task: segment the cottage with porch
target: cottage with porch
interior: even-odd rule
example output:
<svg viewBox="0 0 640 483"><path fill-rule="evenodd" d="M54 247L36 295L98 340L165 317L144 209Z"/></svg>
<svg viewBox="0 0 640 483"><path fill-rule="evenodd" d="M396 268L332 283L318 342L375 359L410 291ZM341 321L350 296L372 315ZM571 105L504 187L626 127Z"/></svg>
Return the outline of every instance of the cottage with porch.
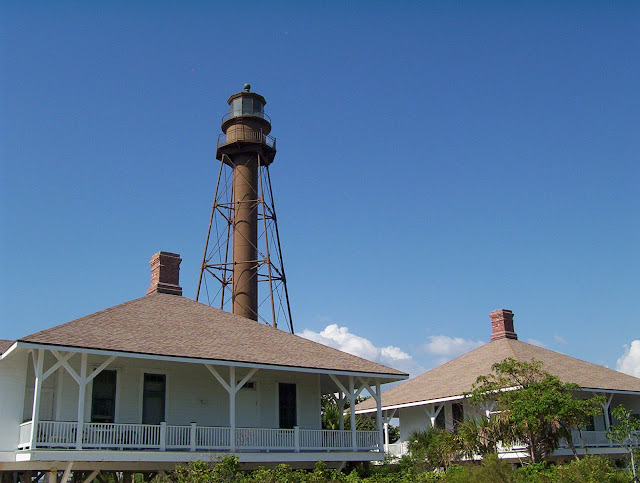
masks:
<svg viewBox="0 0 640 483"><path fill-rule="evenodd" d="M579 454L605 454L618 457L626 452L625 448L609 440L605 434L612 423L610 413L611 408L621 404L640 416L640 379L629 375L518 340L513 321L513 311L501 309L490 313L492 329L490 342L478 348L392 388L382 394L382 404L383 422L385 430L392 419L398 418L400 427L400 441L389 445L387 430L385 440L387 451L397 457L407 452L407 444L413 431L434 428L454 430L456 425L465 419L487 417L498 409L489 404L482 407L475 407L465 402L465 393L471 392L473 384L479 376L491 374L493 364L511 358L525 362L534 360L542 361L544 370L556 376L564 382L577 384L580 388L578 396L585 397L604 394L605 398L602 414L594 418L591 424L578 435L576 430L573 440ZM368 400L356 405L356 413L372 417L378 411L376 401ZM501 457L519 459L528 457L525 447L502 447ZM570 447L566 444L554 451L553 458L565 458L572 454Z"/></svg>
<svg viewBox="0 0 640 483"><path fill-rule="evenodd" d="M320 459L335 465L345 461L374 461L384 459L381 419L377 431L338 430L326 431L321 428L321 395L342 392L354 403L356 396L366 389L377 403L376 412L381 415L380 384L406 379L407 374L183 297L178 278L180 256L161 251L152 258L152 284L145 296L13 341L0 341L0 476L27 475L31 472L48 472L51 481L78 471L87 483L100 471L115 471L156 473L173 469L177 463L198 460L210 461L221 455L236 454L245 466L284 462L299 466L310 466Z"/></svg>

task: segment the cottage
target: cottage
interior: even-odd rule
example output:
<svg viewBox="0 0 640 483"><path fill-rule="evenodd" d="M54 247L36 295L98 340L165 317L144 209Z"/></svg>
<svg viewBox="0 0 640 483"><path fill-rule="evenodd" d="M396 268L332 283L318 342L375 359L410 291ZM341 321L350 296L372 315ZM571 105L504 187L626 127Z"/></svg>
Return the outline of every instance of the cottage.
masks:
<svg viewBox="0 0 640 483"><path fill-rule="evenodd" d="M611 423L610 409L621 404L640 414L640 379L629 375L520 341L514 331L513 314L510 310L498 310L491 313L492 332L490 342L457 358L394 387L382 394L383 420L385 429L391 419L398 418L400 423L400 443L390 445L386 435L387 451L395 455L406 453L408 439L413 431L434 428L453 430L456 423L467 418L488 416L495 408L489 407L477 408L465 403L464 394L470 392L478 376L490 374L494 363L510 358L522 361L538 360L543 362L543 368L563 381L578 384L583 395L604 395L606 399L602 414L594 419L591 425L582 432L582 438L574 437L574 443L586 445L577 450L582 453L621 455L625 450L607 439L606 432ZM356 406L356 414L371 415L377 411L375 401L365 401ZM502 456L515 458L528 456L523 448L505 448ZM573 453L567 446L555 450L554 457L564 457Z"/></svg>
<svg viewBox="0 0 640 483"><path fill-rule="evenodd" d="M321 395L340 391L353 401L364 389L372 394L380 414L380 384L408 378L407 374L183 297L178 277L180 256L161 251L152 258L152 284L145 296L13 341L0 341L0 472L49 471L52 479L59 473L83 472L92 479L98 471L158 472L172 469L177 463L196 460L210 461L223 454L235 453L244 465L286 462L299 466L312 465L319 459L331 462L383 460L382 429L371 431L335 431L321 429Z"/></svg>

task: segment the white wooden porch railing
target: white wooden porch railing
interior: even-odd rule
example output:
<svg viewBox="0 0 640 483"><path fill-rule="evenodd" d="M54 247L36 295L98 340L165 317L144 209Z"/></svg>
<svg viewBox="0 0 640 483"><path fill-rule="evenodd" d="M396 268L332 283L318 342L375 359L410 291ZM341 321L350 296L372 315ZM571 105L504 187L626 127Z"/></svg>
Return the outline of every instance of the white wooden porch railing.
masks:
<svg viewBox="0 0 640 483"><path fill-rule="evenodd" d="M572 431L573 445L577 448L619 447L623 445L609 440L605 431L582 431L582 442L577 429ZM398 443L385 445L385 453L397 458L409 453L408 452L408 442ZM526 444L519 442L515 442L509 445L498 444L498 454L516 453L527 451ZM570 447L565 440L561 440L560 445L560 449L566 449ZM634 444L640 445L640 433L634 435Z"/></svg>
<svg viewBox="0 0 640 483"><path fill-rule="evenodd" d="M84 423L80 447L84 449L132 449L173 450L272 451L353 451L352 431L288 429L252 428L236 428L235 433L236 448L230 448L231 429L227 427L209 427L197 426L194 422L190 425L168 425L163 422L159 425L107 423ZM62 448L73 449L77 448L77 422L39 421L35 433L35 448ZM379 432L375 431L356 431L356 451L378 451ZM29 449L32 423L27 421L20 426L19 449Z"/></svg>
<svg viewBox="0 0 640 483"><path fill-rule="evenodd" d="M19 434L19 442L18 449L24 449L29 447L30 436L31 434L32 422L30 421L21 424Z"/></svg>
<svg viewBox="0 0 640 483"><path fill-rule="evenodd" d="M199 448L209 450L223 450L229 448L230 444L231 429L224 427L196 427L196 448ZM236 441L238 440L238 436L236 436Z"/></svg>
<svg viewBox="0 0 640 483"><path fill-rule="evenodd" d="M294 451L296 447L295 440L295 436L296 430L292 429L278 429L256 428L236 428L236 444L239 449L250 448L260 450L274 449Z"/></svg>
<svg viewBox="0 0 640 483"><path fill-rule="evenodd" d="M408 442L404 441L406 442L399 443L385 444L385 453L395 458L399 458L404 455L408 453Z"/></svg>
<svg viewBox="0 0 640 483"><path fill-rule="evenodd" d="M617 447L621 445L608 439L605 431L581 431L581 436L579 431L573 429L572 434L573 445L577 448L582 448L583 446L590 447ZM633 435L633 444L637 446L640 444L640 432ZM563 440L561 447L567 448L570 446Z"/></svg>

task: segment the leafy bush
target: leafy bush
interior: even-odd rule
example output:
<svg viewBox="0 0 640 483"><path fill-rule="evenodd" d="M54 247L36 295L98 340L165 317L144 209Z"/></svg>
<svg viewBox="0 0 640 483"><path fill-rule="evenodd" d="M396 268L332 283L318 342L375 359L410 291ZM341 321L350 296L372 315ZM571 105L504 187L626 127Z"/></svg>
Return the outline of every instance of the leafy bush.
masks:
<svg viewBox="0 0 640 483"><path fill-rule="evenodd" d="M624 471L617 470L609 459L598 456L588 455L578 461L573 461L568 464L555 466L553 482L582 483L628 483L631 479L630 474Z"/></svg>
<svg viewBox="0 0 640 483"><path fill-rule="evenodd" d="M285 464L281 464L272 469L263 468L250 472L239 472L238 457L228 456L212 465L201 461L178 466L174 472L166 476L156 477L155 483L412 483L607 483L630 482L632 477L630 472L616 469L610 460L602 457L591 456L563 465L533 464L514 470L511 463L499 459L497 455L489 455L481 461L459 465L449 465L446 470L422 470L412 457L405 457L397 464L389 464L355 467L349 472L340 473L328 467L320 460L312 471L296 470Z"/></svg>
<svg viewBox="0 0 640 483"><path fill-rule="evenodd" d="M456 436L448 430L431 429L423 431L414 431L410 436L409 448L414 464L422 467L423 471L433 468L442 468L446 469L450 466L452 462L460 456L461 452ZM426 466L419 462L424 462L425 457L428 465Z"/></svg>

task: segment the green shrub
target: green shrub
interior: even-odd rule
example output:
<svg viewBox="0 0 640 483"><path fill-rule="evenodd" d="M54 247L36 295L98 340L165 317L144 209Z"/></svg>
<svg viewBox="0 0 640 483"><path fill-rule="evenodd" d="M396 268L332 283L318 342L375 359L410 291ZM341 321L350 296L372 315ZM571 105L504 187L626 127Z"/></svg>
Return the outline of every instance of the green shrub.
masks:
<svg viewBox="0 0 640 483"><path fill-rule="evenodd" d="M416 459L416 455L403 457L397 464L367 465L356 465L348 472L341 473L327 467L324 462L318 461L313 471L293 470L289 465L281 464L272 469L263 468L250 472L239 472L238 457L228 456L219 460L213 464L205 463L200 461L178 466L174 472L166 476L156 477L155 483L468 483L626 483L631 481L631 472L617 469L611 461L603 457L587 456L581 460L562 465L549 465L545 463L532 464L514 470L511 463L500 459L495 455L489 455L479 462L469 462L462 465L449 465L446 470L424 469L425 460Z"/></svg>
<svg viewBox="0 0 640 483"><path fill-rule="evenodd" d="M512 468L512 464L499 458L497 454L489 454L477 465L473 466L471 472L472 477L470 481L481 483L510 483L514 481L514 473Z"/></svg>
<svg viewBox="0 0 640 483"><path fill-rule="evenodd" d="M581 483L627 483L631 479L630 474L624 471L617 470L613 464L609 459L599 456L587 455L583 459L576 461L576 460L564 465L559 465L554 468L554 482Z"/></svg>
<svg viewBox="0 0 640 483"><path fill-rule="evenodd" d="M448 468L453 461L460 456L461 452L456 436L452 432L445 430L432 429L421 431L414 431L410 436L408 445L414 464L422 466L422 471L426 471L432 468ZM425 457L429 465L423 465L419 462L424 462Z"/></svg>
<svg viewBox="0 0 640 483"><path fill-rule="evenodd" d="M526 465L514 471L514 481L524 483L552 483L554 481L554 467L549 466L545 461L541 463L535 463Z"/></svg>
<svg viewBox="0 0 640 483"><path fill-rule="evenodd" d="M201 461L195 461L197 462L192 462L185 465L178 465L173 473L165 478L172 483L208 483L214 481L210 465Z"/></svg>

